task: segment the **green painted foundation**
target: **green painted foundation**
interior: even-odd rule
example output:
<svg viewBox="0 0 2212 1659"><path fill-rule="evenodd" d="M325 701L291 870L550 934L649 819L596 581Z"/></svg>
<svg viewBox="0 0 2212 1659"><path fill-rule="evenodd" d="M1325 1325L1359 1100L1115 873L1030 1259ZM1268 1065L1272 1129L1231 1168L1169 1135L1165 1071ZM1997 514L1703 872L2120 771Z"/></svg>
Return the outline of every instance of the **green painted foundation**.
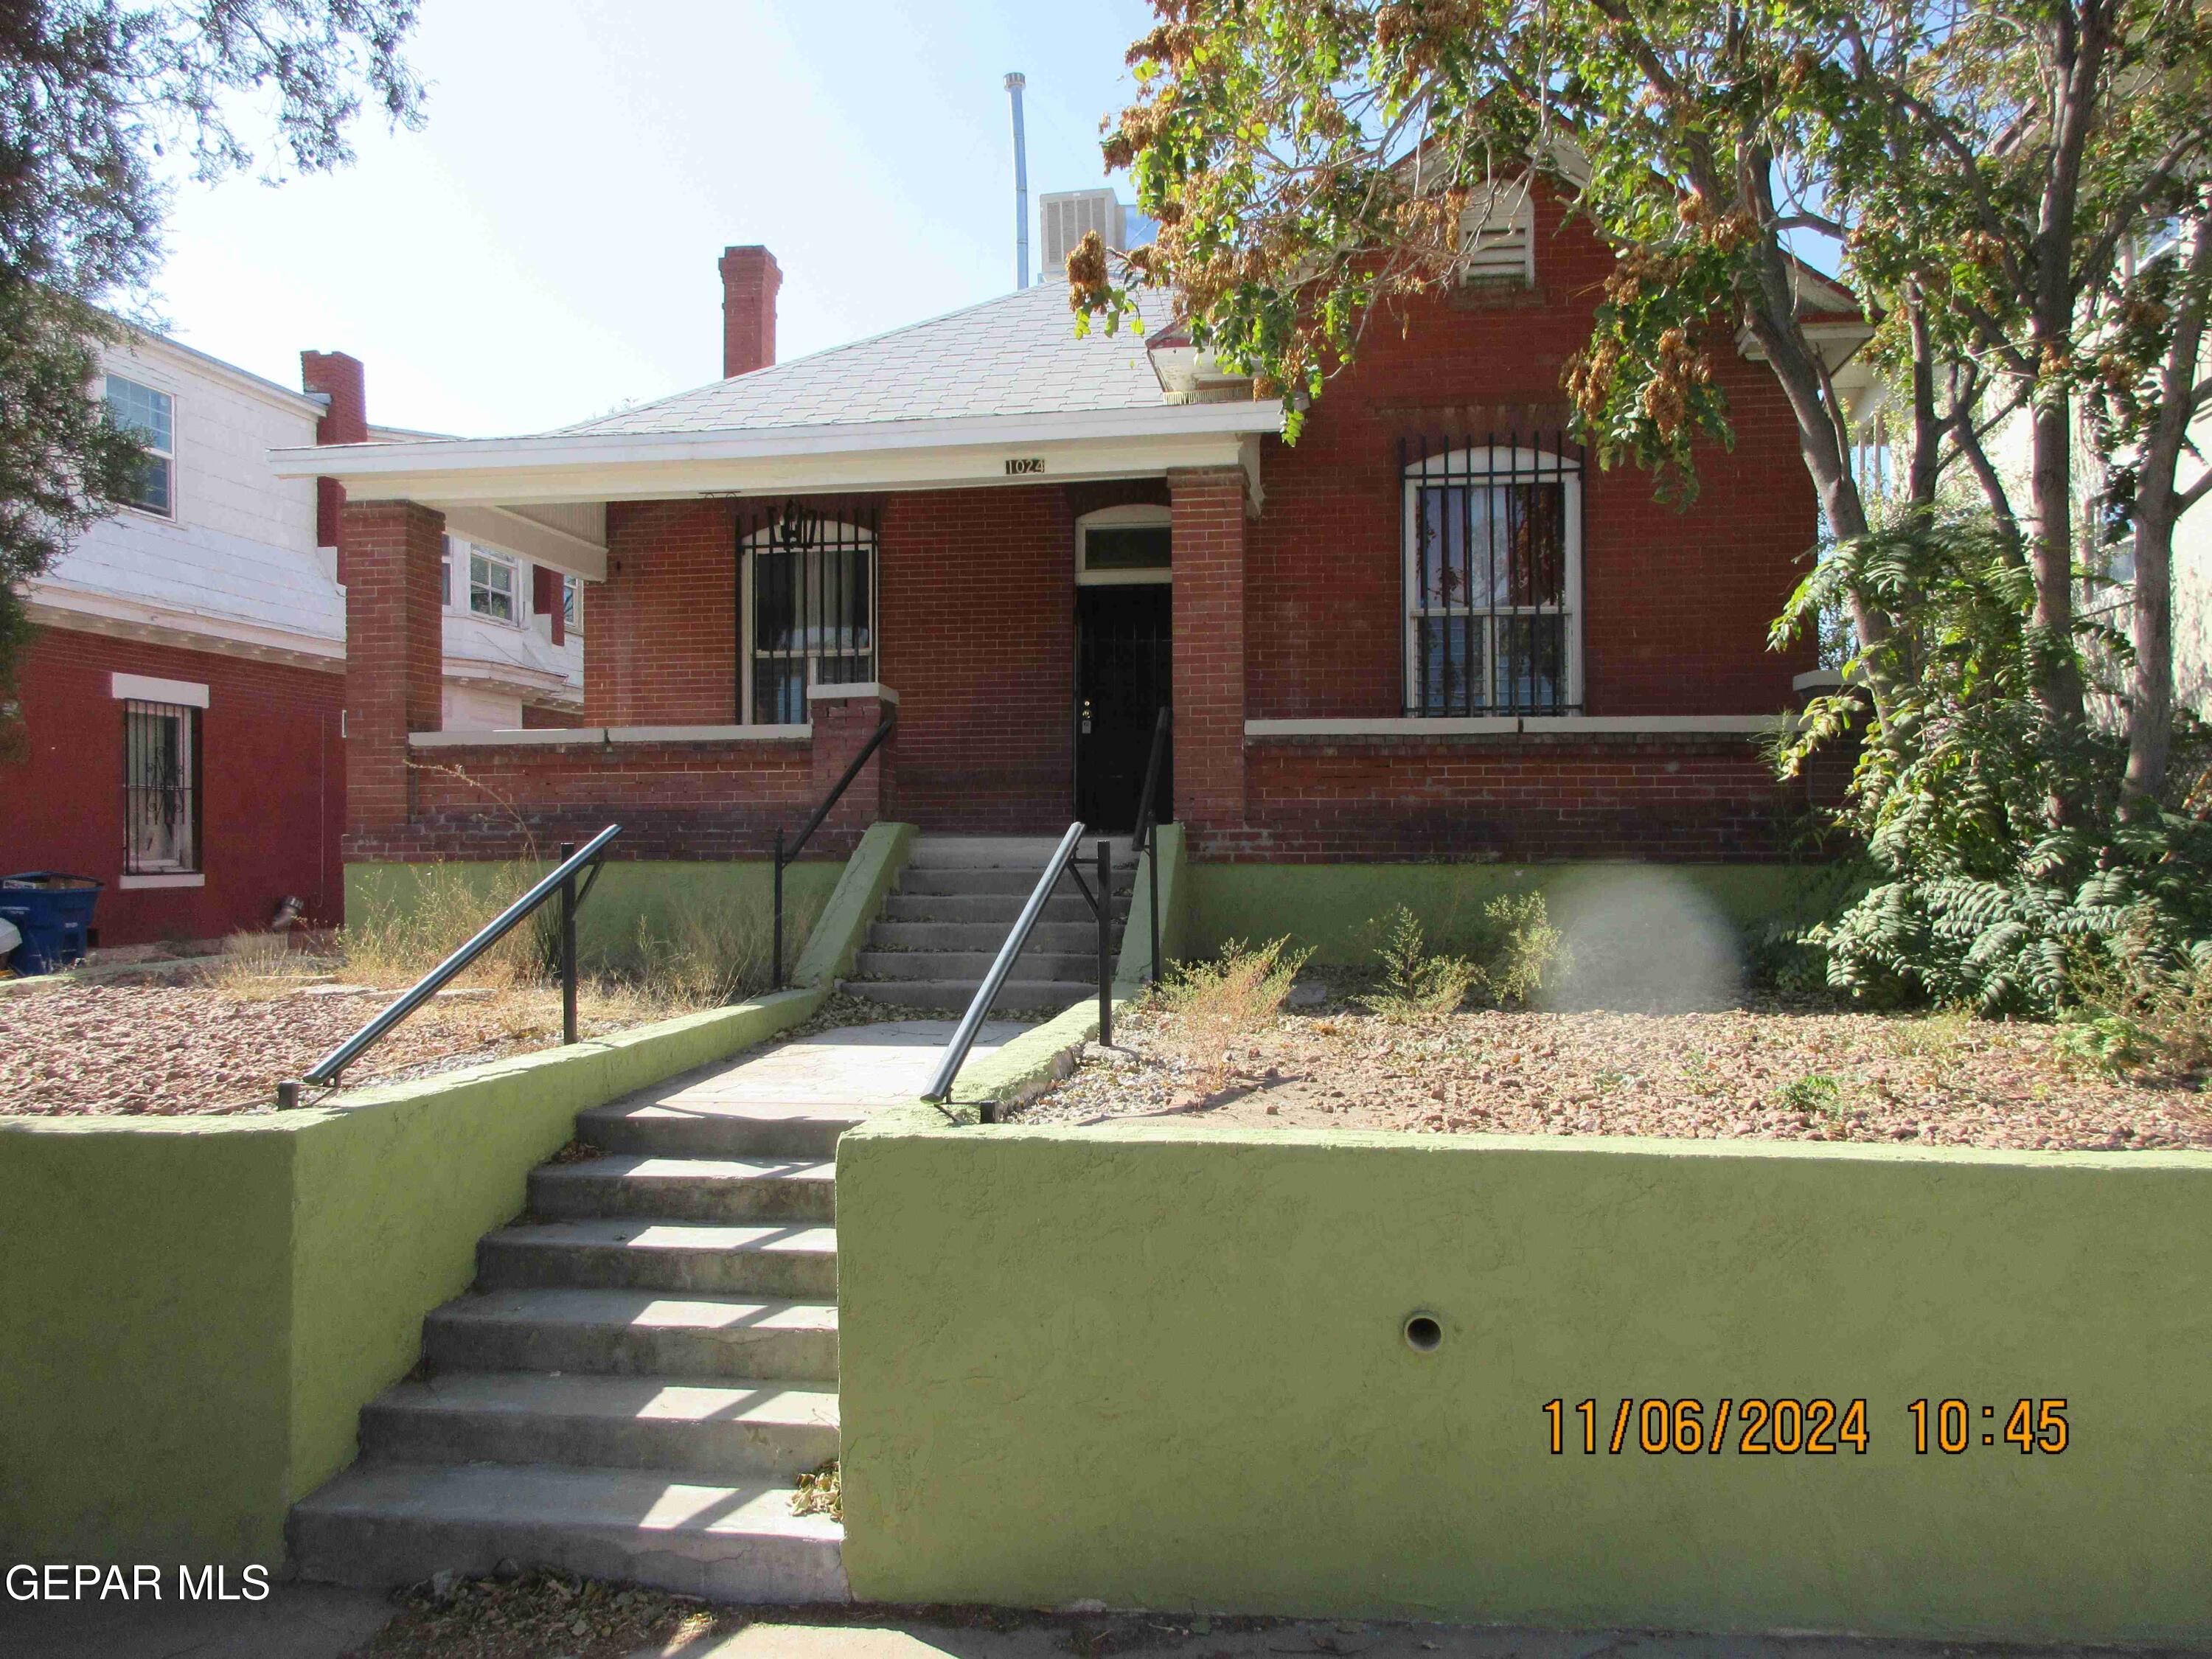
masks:
<svg viewBox="0 0 2212 1659"><path fill-rule="evenodd" d="M847 1134L838 1167L846 1565L860 1598L1441 1620L2086 1641L2200 1642L2212 1637L2212 1445L2202 1431L2212 1321L2212 1156L2062 1154L1193 1129L977 1127L917 1108ZM1605 1450L1620 1399L1741 1399L1866 1400L1866 1455L1645 1454L1632 1421L1621 1455ZM1980 1444L2020 1398L2064 1398L2072 1441L2060 1455ZM1910 1401L1971 1402L1970 1449L1916 1455ZM1596 1400L1600 1451L1583 1455L1573 1401ZM1417 1352L1403 1333L1413 1315L1437 1321L1441 1345ZM1566 1450L1552 1455L1545 1401L1567 1401Z"/></svg>
<svg viewBox="0 0 2212 1659"><path fill-rule="evenodd" d="M765 933L772 915L773 871L768 861L678 861L610 860L578 915L579 956L592 965L624 965L638 958L641 939L665 939L676 935L688 916L720 914ZM517 895L552 867L550 864L457 860L435 863L353 862L346 866L346 918L356 927L422 905L426 889L456 880L484 895ZM846 866L842 861L807 860L787 867L785 875L788 952L795 959L811 923L823 909Z"/></svg>
<svg viewBox="0 0 2212 1659"><path fill-rule="evenodd" d="M1601 915L1619 895L1650 896L1665 912L1687 911L1739 936L1770 923L1794 927L1817 921L1856 891L1863 878L1850 867L1824 865L1664 865L1599 862L1543 865L1415 863L1228 864L1198 862L1189 867L1188 950L1194 955L1211 955L1227 939L1258 940L1288 935L1326 965L1362 966L1370 959L1378 921L1401 903L1420 918L1432 947L1449 950L1474 930L1485 903L1503 894L1542 891L1555 917L1586 908Z"/></svg>

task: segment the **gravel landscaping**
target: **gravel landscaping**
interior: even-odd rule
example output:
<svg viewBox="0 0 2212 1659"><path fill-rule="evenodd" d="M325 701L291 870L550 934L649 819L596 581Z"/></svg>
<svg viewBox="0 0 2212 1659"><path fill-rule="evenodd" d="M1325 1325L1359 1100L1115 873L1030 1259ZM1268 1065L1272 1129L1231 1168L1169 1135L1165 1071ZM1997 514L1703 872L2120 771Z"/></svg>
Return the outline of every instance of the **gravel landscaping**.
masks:
<svg viewBox="0 0 2212 1659"><path fill-rule="evenodd" d="M1015 1115L1020 1122L1077 1124L1138 1116L1243 1127L1841 1141L2035 1149L2127 1150L2212 1146L2212 1103L2199 1078L2112 1077L2071 1059L2052 1027L1979 1021L1956 1015L1883 1016L1755 1001L1725 1012L1675 1013L1477 1012L1402 1024L1384 1020L1332 995L1316 1006L1285 1012L1236 1043L1212 1078L1179 1042L1175 1017L1137 1007L1117 1023L1114 1051L1091 1045L1074 1074Z"/></svg>

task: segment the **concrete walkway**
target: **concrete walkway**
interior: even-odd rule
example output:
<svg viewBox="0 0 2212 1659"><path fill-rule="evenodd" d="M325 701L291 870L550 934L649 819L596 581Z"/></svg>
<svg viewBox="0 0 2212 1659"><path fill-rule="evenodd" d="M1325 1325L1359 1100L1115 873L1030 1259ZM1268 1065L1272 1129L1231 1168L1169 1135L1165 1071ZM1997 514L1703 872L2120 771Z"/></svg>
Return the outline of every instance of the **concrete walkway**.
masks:
<svg viewBox="0 0 2212 1659"><path fill-rule="evenodd" d="M856 1107L872 1112L911 1103L928 1085L956 1029L956 1022L941 1019L910 1019L833 1029L741 1056L726 1066L696 1072L628 1099L628 1106L648 1103L663 1110L759 1115L830 1106ZM981 1027L968 1063L972 1066L1030 1027L1024 1021L988 1021Z"/></svg>

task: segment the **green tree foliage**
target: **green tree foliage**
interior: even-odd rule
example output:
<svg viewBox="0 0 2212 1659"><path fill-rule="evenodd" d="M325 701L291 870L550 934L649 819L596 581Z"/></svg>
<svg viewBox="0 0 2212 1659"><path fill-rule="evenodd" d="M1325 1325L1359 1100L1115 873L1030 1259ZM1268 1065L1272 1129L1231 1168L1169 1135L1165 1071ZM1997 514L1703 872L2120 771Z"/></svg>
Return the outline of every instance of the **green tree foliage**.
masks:
<svg viewBox="0 0 2212 1659"><path fill-rule="evenodd" d="M422 92L400 56L416 19L416 0L23 0L0 7L0 690L9 687L27 630L19 585L45 570L76 533L114 507L143 454L135 439L109 421L94 387L99 344L123 337L107 307L139 304L161 258L160 231L169 198L165 168L204 181L254 166L257 150L268 153L264 177L331 169L352 159L345 132L368 98L394 123L418 121Z"/></svg>
<svg viewBox="0 0 2212 1659"><path fill-rule="evenodd" d="M1876 593L1896 623L1878 652L1896 692L1887 719L1890 740L1863 748L1844 814L1881 873L1881 880L1814 939L1826 949L1828 982L1857 1000L1881 1006L1922 1000L1973 1006L1986 1012L2051 1015L2116 984L2138 988L2187 978L2212 952L2212 824L2171 808L2121 812L2124 738L2056 718L2032 689L2053 650L2067 649L2076 662L2107 658L2125 665L2126 643L2081 620L2065 642L2041 638L2033 575L2010 540L1981 515L1913 523L1844 543L1800 587L1775 630L1778 639L1808 623L1846 583ZM1782 769L1793 773L1817 745L1839 739L1863 719L1861 697L1849 690L1818 699L1781 750ZM2076 811L2054 826L2045 805L2057 793L2075 801Z"/></svg>

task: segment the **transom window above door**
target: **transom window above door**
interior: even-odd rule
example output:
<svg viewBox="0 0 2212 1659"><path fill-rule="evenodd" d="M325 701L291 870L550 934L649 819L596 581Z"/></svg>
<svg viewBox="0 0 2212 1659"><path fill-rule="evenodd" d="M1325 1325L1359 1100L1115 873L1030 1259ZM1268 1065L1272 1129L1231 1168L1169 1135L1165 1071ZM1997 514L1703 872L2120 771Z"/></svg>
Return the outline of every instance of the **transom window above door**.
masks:
<svg viewBox="0 0 2212 1659"><path fill-rule="evenodd" d="M1076 580L1081 586L1111 586L1170 582L1172 570L1172 509L1164 504L1136 503L1103 508L1083 515L1077 522Z"/></svg>
<svg viewBox="0 0 2212 1659"><path fill-rule="evenodd" d="M872 682L877 678L876 607L877 519L872 504L847 505L829 511L795 502L754 509L739 519L740 638L744 641L738 715L745 724L793 725L808 722L808 693L816 686Z"/></svg>
<svg viewBox="0 0 2212 1659"><path fill-rule="evenodd" d="M1561 444L1543 447L1492 443L1477 447L1411 449L1403 467L1404 699L1407 714L1437 718L1579 713L1582 701L1581 581L1581 465Z"/></svg>

